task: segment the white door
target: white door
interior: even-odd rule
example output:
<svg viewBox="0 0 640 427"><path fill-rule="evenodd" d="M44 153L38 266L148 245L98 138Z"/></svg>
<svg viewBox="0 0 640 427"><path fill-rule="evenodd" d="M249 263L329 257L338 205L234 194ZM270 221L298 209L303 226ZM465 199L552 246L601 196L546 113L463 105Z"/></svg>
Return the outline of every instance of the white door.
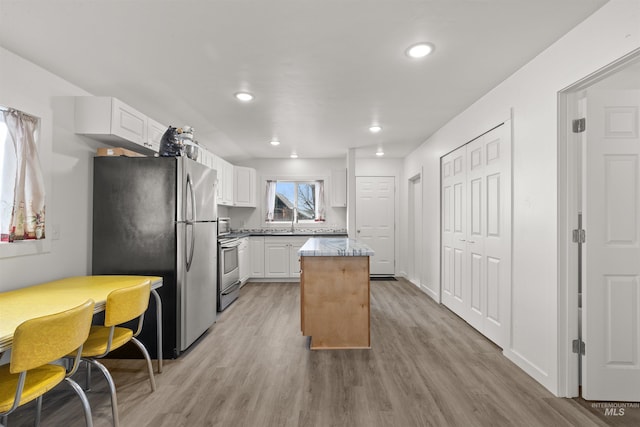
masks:
<svg viewBox="0 0 640 427"><path fill-rule="evenodd" d="M391 276L395 274L395 186L394 177L356 177L356 238L361 240L373 249L375 254L370 260L370 275L387 275Z"/></svg>
<svg viewBox="0 0 640 427"><path fill-rule="evenodd" d="M408 244L407 246L409 249L407 271L408 277L410 281L419 286L421 285L422 245L422 191L421 176L417 175L408 180L409 192Z"/></svg>
<svg viewBox="0 0 640 427"><path fill-rule="evenodd" d="M583 289L583 335L586 346L586 353L583 359L583 398L590 400L619 401L640 401L640 171L639 165L640 149L640 91L590 91L587 95L587 139L583 220L586 233Z"/></svg>
<svg viewBox="0 0 640 427"><path fill-rule="evenodd" d="M471 325L502 348L505 344L510 293L511 209L511 162L510 121L501 125L442 158L442 254L442 302Z"/></svg>
<svg viewBox="0 0 640 427"><path fill-rule="evenodd" d="M466 183L467 187L466 204L466 265L463 290L463 297L466 301L466 313L465 320L474 327L483 332L483 324L485 316L487 293L485 245L486 221L485 213L486 209L485 172L485 137L480 137L466 145Z"/></svg>
<svg viewBox="0 0 640 427"><path fill-rule="evenodd" d="M483 322L483 334L503 348L507 341L507 325L510 314L511 282L511 132L510 121L505 124L484 135L483 139L484 159L484 177L485 201L483 205L484 249L484 277L486 282L484 315Z"/></svg>
<svg viewBox="0 0 640 427"><path fill-rule="evenodd" d="M442 303L464 319L467 312L465 305L466 300L463 296L463 286L465 273L466 259L466 203L465 192L466 182L465 159L466 147L462 147L442 158L441 170L442 176L442 269Z"/></svg>

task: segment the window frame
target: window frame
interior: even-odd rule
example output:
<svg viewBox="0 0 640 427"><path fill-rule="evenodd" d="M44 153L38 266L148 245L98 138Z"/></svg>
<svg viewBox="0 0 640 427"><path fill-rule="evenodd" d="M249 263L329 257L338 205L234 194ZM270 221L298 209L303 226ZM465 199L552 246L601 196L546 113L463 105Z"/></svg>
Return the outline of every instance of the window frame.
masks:
<svg viewBox="0 0 640 427"><path fill-rule="evenodd" d="M313 176L264 176L261 181L264 189L269 181L284 182L294 182L296 185L296 198L297 196L297 186L299 183L306 184L314 184L318 182L323 182L325 196L325 209L326 211L327 204L326 200L328 177L323 175ZM265 226L283 226L291 224L291 220L281 221L283 220L268 220L267 216L269 208L266 192L263 192L263 198L262 221ZM314 219L308 220L300 220L294 219L294 224L300 224L306 227L312 228L317 227L322 227L326 225L326 214L324 220L318 221Z"/></svg>

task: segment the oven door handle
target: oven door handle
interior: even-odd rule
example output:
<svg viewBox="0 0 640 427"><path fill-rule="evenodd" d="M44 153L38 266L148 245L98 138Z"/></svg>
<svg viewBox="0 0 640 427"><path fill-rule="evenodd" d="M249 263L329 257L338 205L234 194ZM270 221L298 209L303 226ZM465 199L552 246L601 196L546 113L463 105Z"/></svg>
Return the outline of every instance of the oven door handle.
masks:
<svg viewBox="0 0 640 427"><path fill-rule="evenodd" d="M222 296L225 296L230 294L236 290L239 287L240 281L238 281L228 287L223 291L221 293Z"/></svg>
<svg viewBox="0 0 640 427"><path fill-rule="evenodd" d="M241 242L239 240L237 241L227 243L223 243L220 245L221 249L232 249L237 247L240 246Z"/></svg>

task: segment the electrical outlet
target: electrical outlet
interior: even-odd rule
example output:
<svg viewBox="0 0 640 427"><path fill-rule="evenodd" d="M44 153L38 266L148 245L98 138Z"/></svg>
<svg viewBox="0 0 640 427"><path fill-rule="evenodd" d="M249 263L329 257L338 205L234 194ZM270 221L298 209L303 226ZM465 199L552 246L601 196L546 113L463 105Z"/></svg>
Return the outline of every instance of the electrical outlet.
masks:
<svg viewBox="0 0 640 427"><path fill-rule="evenodd" d="M59 240L60 238L60 225L58 224L52 224L51 231L51 236L52 240Z"/></svg>

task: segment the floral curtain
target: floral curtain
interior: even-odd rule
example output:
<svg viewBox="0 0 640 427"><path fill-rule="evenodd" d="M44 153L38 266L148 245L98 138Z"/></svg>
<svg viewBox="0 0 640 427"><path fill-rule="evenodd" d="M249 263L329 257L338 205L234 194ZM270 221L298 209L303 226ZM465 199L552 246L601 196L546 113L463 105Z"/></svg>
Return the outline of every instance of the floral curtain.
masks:
<svg viewBox="0 0 640 427"><path fill-rule="evenodd" d="M2 118L7 131L4 143L4 154L2 158L2 183L0 197L4 209L8 203L10 214L8 220L2 220L0 232L3 239L8 241L41 238L45 236L45 187L40 165L36 142L39 131L39 119L25 113L11 109L2 109Z"/></svg>
<svg viewBox="0 0 640 427"><path fill-rule="evenodd" d="M324 181L317 181L315 187L315 221L322 222L320 221L325 221L325 204L324 185Z"/></svg>
<svg viewBox="0 0 640 427"><path fill-rule="evenodd" d="M266 221L273 221L274 217L277 181L270 181L270 180L266 182L266 202L267 210Z"/></svg>

